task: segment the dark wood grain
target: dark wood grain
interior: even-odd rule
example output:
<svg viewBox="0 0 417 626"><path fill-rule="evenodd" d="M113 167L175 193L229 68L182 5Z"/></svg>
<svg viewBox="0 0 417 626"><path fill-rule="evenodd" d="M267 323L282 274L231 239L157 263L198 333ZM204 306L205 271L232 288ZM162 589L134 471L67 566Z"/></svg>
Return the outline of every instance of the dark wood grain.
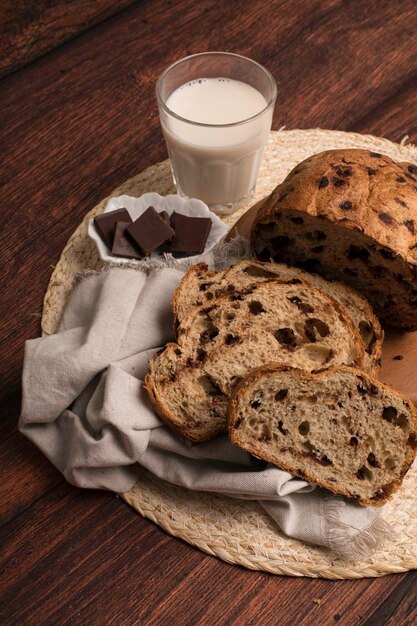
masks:
<svg viewBox="0 0 417 626"><path fill-rule="evenodd" d="M119 12L132 3L132 0L69 0L3 0L0 4L0 78L24 65L104 20Z"/></svg>
<svg viewBox="0 0 417 626"><path fill-rule="evenodd" d="M416 577L413 573L372 580L334 582L274 577L229 566L174 539L136 514L112 494L80 491L68 485L40 453L17 433L24 340L38 335L42 301L51 270L68 238L88 210L125 179L167 156L159 126L154 94L155 79L166 65L185 54L212 49L223 49L246 54L265 64L276 77L279 92L273 127L306 128L315 126L376 133L398 141L406 134L416 144L417 62L417 14L415 1L360 0L258 0L177 0L142 0L3 79L0 86L0 118L2 157L0 176L1 341L0 394L1 531L4 542L1 571L5 602L1 602L2 624L178 624L326 625L411 625L417 621Z"/></svg>

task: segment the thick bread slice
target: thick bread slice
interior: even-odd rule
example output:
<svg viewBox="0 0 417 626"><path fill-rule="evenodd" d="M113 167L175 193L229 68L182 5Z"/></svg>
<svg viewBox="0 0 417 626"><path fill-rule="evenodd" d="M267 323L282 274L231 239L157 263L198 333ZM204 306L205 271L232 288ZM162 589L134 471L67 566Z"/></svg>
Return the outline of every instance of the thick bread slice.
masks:
<svg viewBox="0 0 417 626"><path fill-rule="evenodd" d="M355 498L363 505L381 506L399 486L415 457L417 444L417 414L415 408L408 399L385 385L352 368L339 367L312 373L271 364L253 371L236 387L229 404L228 419L229 436L233 444L301 478L339 494Z"/></svg>
<svg viewBox="0 0 417 626"><path fill-rule="evenodd" d="M253 368L273 360L311 370L327 365L352 364L362 367L364 358L363 344L353 323L338 303L319 290L297 279L292 279L287 283L273 279L250 286L247 291L223 296L213 300L208 307L193 310L178 328L178 344L171 344L150 362L146 386L161 418L193 441L203 441L225 430L227 397L234 385ZM299 304L305 303L305 311Z"/></svg>
<svg viewBox="0 0 417 626"><path fill-rule="evenodd" d="M417 165L410 163L397 163L386 156L364 150L349 149L328 151L314 155L296 166L263 204L254 223L251 238L252 247L257 257L263 261L271 260L288 263L350 284L363 293L371 303L382 322L406 330L417 330Z"/></svg>
<svg viewBox="0 0 417 626"><path fill-rule="evenodd" d="M358 329L365 347L364 369L373 375L377 375L380 368L382 344L384 335L380 324L367 300L353 288L336 281L328 281L316 274L311 274L298 268L276 263L264 263L254 260L246 260L238 263L224 272L216 273L209 270L205 264L200 264L191 268L184 277L174 295L173 301L174 317L180 322L194 307L203 305L226 291L238 291L254 283L276 278L286 280L290 278L297 277L317 287L332 297L344 306Z"/></svg>

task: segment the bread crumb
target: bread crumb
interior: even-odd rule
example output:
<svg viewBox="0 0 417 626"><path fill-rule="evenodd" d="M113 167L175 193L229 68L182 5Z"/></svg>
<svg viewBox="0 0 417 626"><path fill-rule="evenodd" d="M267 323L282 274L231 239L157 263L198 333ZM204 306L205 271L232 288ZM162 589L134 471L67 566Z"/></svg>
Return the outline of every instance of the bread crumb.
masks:
<svg viewBox="0 0 417 626"><path fill-rule="evenodd" d="M322 599L320 598L314 598L313 600L313 604L314 603L320 606L322 603Z"/></svg>
<svg viewBox="0 0 417 626"><path fill-rule="evenodd" d="M400 354L397 355L393 357L394 360L398 360L399 361L404 359L404 356Z"/></svg>

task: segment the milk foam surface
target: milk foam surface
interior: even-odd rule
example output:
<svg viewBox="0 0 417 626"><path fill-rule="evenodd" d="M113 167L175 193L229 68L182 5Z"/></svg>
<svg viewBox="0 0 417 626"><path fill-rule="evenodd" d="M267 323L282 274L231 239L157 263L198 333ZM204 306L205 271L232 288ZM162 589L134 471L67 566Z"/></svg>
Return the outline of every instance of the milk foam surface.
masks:
<svg viewBox="0 0 417 626"><path fill-rule="evenodd" d="M262 94L250 85L239 81L223 78L205 78L192 81L180 87L171 94L165 103L173 112L190 121L208 124L226 124L240 122L260 113L266 106L266 101Z"/></svg>

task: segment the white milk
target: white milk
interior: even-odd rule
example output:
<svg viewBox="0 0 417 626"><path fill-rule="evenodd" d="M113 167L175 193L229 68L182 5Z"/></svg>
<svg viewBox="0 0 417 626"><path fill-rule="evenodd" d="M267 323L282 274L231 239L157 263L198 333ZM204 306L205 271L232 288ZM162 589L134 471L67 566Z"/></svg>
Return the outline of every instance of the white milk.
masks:
<svg viewBox="0 0 417 626"><path fill-rule="evenodd" d="M246 83L224 78L203 78L186 84L177 89L167 98L166 105L170 110L192 122L215 125L243 122L237 126L227 127L199 126L179 120L171 116L163 116L162 125L176 182L180 192L190 197L199 198L209 204L225 204L236 203L254 191L264 146L271 126L273 107L254 120L244 121L258 114L268 105L261 93Z"/></svg>

